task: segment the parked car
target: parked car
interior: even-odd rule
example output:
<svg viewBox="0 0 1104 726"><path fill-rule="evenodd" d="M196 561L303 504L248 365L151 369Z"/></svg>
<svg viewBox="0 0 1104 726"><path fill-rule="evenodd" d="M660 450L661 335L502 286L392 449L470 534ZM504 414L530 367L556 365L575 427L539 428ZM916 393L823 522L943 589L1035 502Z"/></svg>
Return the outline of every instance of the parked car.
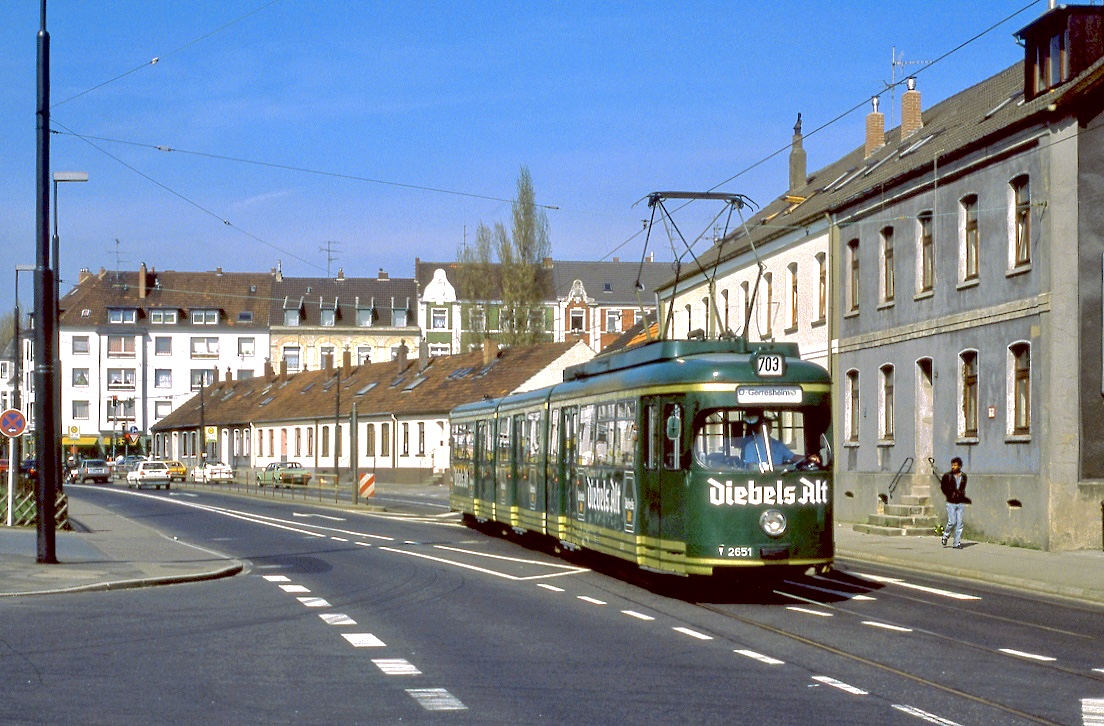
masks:
<svg viewBox="0 0 1104 726"><path fill-rule="evenodd" d="M191 475L194 482L204 483L214 481L228 481L233 479L234 475L233 469L229 466L220 462L211 463L209 462L201 466L198 466L192 469Z"/></svg>
<svg viewBox="0 0 1104 726"><path fill-rule="evenodd" d="M174 481L182 482L186 481L187 473L187 468L182 462L175 460L164 460L169 470L171 480Z"/></svg>
<svg viewBox="0 0 1104 726"><path fill-rule="evenodd" d="M110 478L110 469L106 461L102 459L85 459L78 464L73 471L73 480L82 483L87 483L89 480L106 484Z"/></svg>
<svg viewBox="0 0 1104 726"><path fill-rule="evenodd" d="M163 486L168 490L171 486L171 475L167 464L162 461L139 461L131 471L127 472L126 479L128 488L134 488L141 489L145 486L154 486L157 490Z"/></svg>
<svg viewBox="0 0 1104 726"><path fill-rule="evenodd" d="M125 478L128 473L134 470L138 463L148 459L143 455L128 455L120 461L116 460L114 467L113 472L115 478Z"/></svg>
<svg viewBox="0 0 1104 726"><path fill-rule="evenodd" d="M299 462L288 461L290 462L276 462L268 464L264 469L257 472L256 477L258 486L263 487L267 485L291 487L293 485L307 486L312 476Z"/></svg>

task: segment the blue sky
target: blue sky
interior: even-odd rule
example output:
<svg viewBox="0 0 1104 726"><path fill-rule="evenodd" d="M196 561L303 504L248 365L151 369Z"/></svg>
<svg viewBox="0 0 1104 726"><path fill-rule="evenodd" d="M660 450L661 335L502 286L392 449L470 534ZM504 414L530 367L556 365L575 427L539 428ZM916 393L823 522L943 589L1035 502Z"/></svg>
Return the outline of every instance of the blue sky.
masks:
<svg viewBox="0 0 1104 726"><path fill-rule="evenodd" d="M904 58L896 78L916 72L926 108L1022 59L1012 34L1046 10L1046 2L937 0L801 2L373 2L113 0L109 3L51 0L47 18L52 54L52 170L86 170L91 181L60 188L63 295L83 267L136 269L141 262L158 269L262 271L281 263L286 275L326 275L328 242L335 251L330 274L413 276L415 260L451 260L479 223L508 222L519 167L529 167L539 203L547 204L554 257L573 260L640 259L647 205L632 205L653 190L742 192L762 204L786 191L786 153L749 169L790 143L795 116L801 111L806 135L879 92L889 129L898 124L900 91L890 94L892 48ZM0 136L0 306L10 310L14 264L34 262L36 40L39 2L7 3L0 31ZM865 106L805 138L810 172L862 143ZM680 226L691 238L704 231L716 210L697 204L681 214ZM648 246L660 261L671 259L669 238L657 228ZM33 298L29 275L22 275L21 302ZM939 58L967 44L928 68L910 63Z"/></svg>

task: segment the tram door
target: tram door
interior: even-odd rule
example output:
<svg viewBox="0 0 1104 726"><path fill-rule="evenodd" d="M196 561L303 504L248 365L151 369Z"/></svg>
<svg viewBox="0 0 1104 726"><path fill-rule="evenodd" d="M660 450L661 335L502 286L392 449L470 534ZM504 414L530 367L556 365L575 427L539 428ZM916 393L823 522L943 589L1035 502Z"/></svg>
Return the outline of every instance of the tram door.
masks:
<svg viewBox="0 0 1104 726"><path fill-rule="evenodd" d="M495 447L494 420L482 419L476 422L477 429L475 459L475 480L473 488L473 496L476 516L491 516L493 512L493 505L495 493L494 482L494 459Z"/></svg>
<svg viewBox="0 0 1104 726"><path fill-rule="evenodd" d="M684 478L682 474L685 444L684 440L683 407L680 401L663 397L644 398L639 414L641 430L645 433L640 438L640 472L639 531L643 536L656 538L676 536L681 533L671 531L672 525L678 525L680 514L678 503L682 492Z"/></svg>
<svg viewBox="0 0 1104 726"><path fill-rule="evenodd" d="M572 487L576 456L576 437L578 414L578 407L568 407L561 410L552 409L552 428L549 438L549 452L548 479L545 504L547 515L549 534L561 537L565 535L565 523L570 511L568 504L568 494Z"/></svg>

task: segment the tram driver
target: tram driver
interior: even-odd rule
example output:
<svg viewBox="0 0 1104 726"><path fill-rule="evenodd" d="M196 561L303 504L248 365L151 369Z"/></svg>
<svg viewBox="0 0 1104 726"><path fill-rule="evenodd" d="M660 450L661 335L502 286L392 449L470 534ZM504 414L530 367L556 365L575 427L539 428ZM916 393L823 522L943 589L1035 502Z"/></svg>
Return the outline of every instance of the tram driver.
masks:
<svg viewBox="0 0 1104 726"><path fill-rule="evenodd" d="M765 472L775 470L790 464L795 464L803 459L771 434L772 423L771 419L763 415L761 411L749 411L744 418L746 433L742 451L742 459L745 466Z"/></svg>

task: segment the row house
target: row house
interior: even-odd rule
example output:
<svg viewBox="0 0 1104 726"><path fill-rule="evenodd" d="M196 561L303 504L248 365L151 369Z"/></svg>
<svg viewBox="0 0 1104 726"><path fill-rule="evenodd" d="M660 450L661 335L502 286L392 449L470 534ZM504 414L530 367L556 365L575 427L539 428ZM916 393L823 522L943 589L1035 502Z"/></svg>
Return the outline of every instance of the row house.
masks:
<svg viewBox="0 0 1104 726"><path fill-rule="evenodd" d="M1018 33L1025 60L925 110L913 78L901 97L901 126L886 133L876 98L865 118L865 139L853 152L807 176L799 124L795 129L788 190L700 258L709 274L666 283L661 289L661 320L678 337L702 329L770 340L796 340L807 358L826 361L833 373L835 408L835 514L840 520L860 522L908 494L939 497L934 474L959 455L970 478L968 528L976 537L1054 550L1098 547L1104 491L1104 375L1102 289L1104 274L1104 226L1098 201L1104 194L1104 142L1092 130L1101 123L1104 91L1104 8L1065 5L1049 9ZM724 322L734 295L736 310L745 314L743 326Z"/></svg>
<svg viewBox="0 0 1104 726"><path fill-rule="evenodd" d="M179 459L192 466L206 453L209 460L221 460L238 469L262 468L273 462L295 461L319 475L352 482L357 472L371 471L398 482L417 482L449 470L449 411L458 405L533 389L562 381L564 368L589 360L594 353L582 343L550 343L499 350L490 340L479 350L460 355L430 357L424 343L415 358L403 344L393 361L353 366L351 353L346 353L339 365L331 369L278 373L271 371L256 379L219 381L153 426L152 451L157 455Z"/></svg>
<svg viewBox="0 0 1104 726"><path fill-rule="evenodd" d="M600 352L623 332L655 309L655 288L670 275L670 264L656 262L650 257L643 262L584 262L544 260L537 274L543 297L542 324L551 342L584 341L594 352ZM492 300L464 299L460 263L424 262L416 259L416 277L422 292L419 302L418 317L433 356L479 348L486 336L499 333L498 313L502 304L499 294ZM498 265L491 265L485 272L493 281L498 273Z"/></svg>
<svg viewBox="0 0 1104 726"><path fill-rule="evenodd" d="M269 318L271 322L268 355L274 366L289 372L331 369L340 362L347 351L356 364L386 362L396 357L400 346L417 347L421 334L416 316L419 289L413 279L392 278L381 269L376 278L347 278L340 269L336 278L285 278L278 268L273 279Z"/></svg>

